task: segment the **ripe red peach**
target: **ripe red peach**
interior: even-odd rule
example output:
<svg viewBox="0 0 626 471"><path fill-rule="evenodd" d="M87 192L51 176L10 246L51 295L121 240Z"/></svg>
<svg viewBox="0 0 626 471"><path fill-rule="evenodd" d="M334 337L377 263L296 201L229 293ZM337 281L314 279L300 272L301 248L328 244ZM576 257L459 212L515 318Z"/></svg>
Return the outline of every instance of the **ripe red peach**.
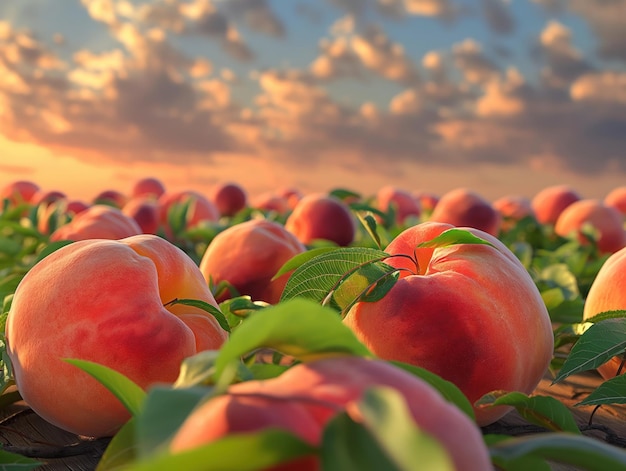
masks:
<svg viewBox="0 0 626 471"><path fill-rule="evenodd" d="M168 192L164 193L158 200L159 212L159 220L162 227L164 228L166 235L170 235L171 231L169 225L168 216L170 211L177 206L185 204L189 204L186 217L186 228L190 228L195 226L204 221L218 221L220 216L218 209L205 195L193 190L182 190L184 191Z"/></svg>
<svg viewBox="0 0 626 471"><path fill-rule="evenodd" d="M440 199L439 196L431 192L425 191L417 191L413 192L414 198L418 201L422 210L430 215Z"/></svg>
<svg viewBox="0 0 626 471"><path fill-rule="evenodd" d="M275 280L271 280L281 266L294 256L307 250L304 245L280 223L263 219L252 219L231 226L219 233L212 239L202 257L199 266L207 282L212 279L215 284L225 280L235 287L241 295L249 295L252 299L274 304L278 302L289 277L288 272ZM228 292L216 298L221 302L230 297Z"/></svg>
<svg viewBox="0 0 626 471"><path fill-rule="evenodd" d="M90 205L80 200L69 200L67 203L67 212L70 214L75 215L87 209Z"/></svg>
<svg viewBox="0 0 626 471"><path fill-rule="evenodd" d="M147 196L152 198L157 199L163 195L166 190L165 186L162 181L154 177L146 177L140 179L136 181L131 190L131 197Z"/></svg>
<svg viewBox="0 0 626 471"><path fill-rule="evenodd" d="M148 196L137 196L129 199L122 209L122 212L135 220L144 234L156 234L160 226L159 213L159 209L157 201Z"/></svg>
<svg viewBox="0 0 626 471"><path fill-rule="evenodd" d="M626 247L609 256L600 269L590 287L586 298L583 310L583 318L586 320L600 313L613 310L626 310ZM596 369L604 379L608 380L616 375L622 362L621 356L616 356ZM621 373L625 373L626 369L622 369Z"/></svg>
<svg viewBox="0 0 626 471"><path fill-rule="evenodd" d="M384 251L394 256L384 261L399 270L400 278L383 298L375 302L359 302L352 307L343 320L372 352L383 359L404 361L427 369L454 383L473 404L485 394L494 390L519 391L530 395L541 380L552 358L553 350L553 334L551 321L539 291L529 274L513 253L494 236L474 228L462 228L492 244L460 244L434 248L418 248L418 244L431 240L454 226L443 223L427 222L410 227L394 238ZM479 426L487 425L501 418L508 410L501 407L475 410Z"/></svg>
<svg viewBox="0 0 626 471"><path fill-rule="evenodd" d="M555 185L544 188L533 196L531 200L531 205L539 222L543 224L549 224L554 225L562 211L571 204L581 199L581 195L571 187L567 185Z"/></svg>
<svg viewBox="0 0 626 471"><path fill-rule="evenodd" d="M429 221L451 224L458 227L470 227L478 229L488 233L492 235L497 236L500 230L502 219L500 215L486 199L477 193L467 188L457 188L442 195L430 216Z"/></svg>
<svg viewBox="0 0 626 471"><path fill-rule="evenodd" d="M32 198L30 202L35 206L40 205L47 205L56 202L60 200L64 200L68 197L64 192L56 190L43 190L36 193Z"/></svg>
<svg viewBox="0 0 626 471"><path fill-rule="evenodd" d="M285 197L277 195L271 192L265 192L255 196L251 200L250 206L255 209L262 210L260 211L274 212L280 215L287 214L291 209L288 201Z"/></svg>
<svg viewBox="0 0 626 471"><path fill-rule="evenodd" d="M604 203L609 206L613 207L626 217L626 186L621 186L613 189L606 195L604 199Z"/></svg>
<svg viewBox="0 0 626 471"><path fill-rule="evenodd" d="M531 204L531 200L525 196L512 194L503 196L493 201L492 205L500 214L502 218L502 224L501 228L504 230L512 229L518 222L527 217L535 218L534 211Z"/></svg>
<svg viewBox="0 0 626 471"><path fill-rule="evenodd" d="M279 188L276 192L277 196L283 197L287 200L290 208L291 209L295 208L300 199L304 196L302 192L296 188L290 187Z"/></svg>
<svg viewBox="0 0 626 471"><path fill-rule="evenodd" d="M212 398L193 411L174 436L170 446L173 452L188 450L228 435L277 427L290 432L312 445L320 445L324 427L338 412L351 409L369 387L386 386L395 389L405 400L415 422L420 429L434 437L447 450L457 470L482 471L493 469L487 449L479 427L458 408L445 400L437 390L421 379L385 361L354 356L340 356L295 365L274 379L247 381L230 386L226 394ZM317 457L311 456L297 459L274 468L283 471L313 471L321 469Z"/></svg>
<svg viewBox="0 0 626 471"><path fill-rule="evenodd" d="M356 223L353 215L348 205L339 199L335 197L321 193L311 193L301 198L285 221L285 228L292 233L304 244L309 244L318 239L330 241L340 246L347 246L352 243L356 234Z"/></svg>
<svg viewBox="0 0 626 471"><path fill-rule="evenodd" d="M202 350L218 349L228 337L213 316L196 307L166 304L177 298L197 299L218 307L205 281L194 262L182 250L158 236L140 235L115 241L102 239L78 241L60 248L35 265L21 281L15 292L6 325L7 351L12 364L18 390L30 407L45 420L72 433L95 437L113 435L130 418L127 410L103 385L64 359L81 359L98 363L118 371L145 389L156 383L173 383L177 378L182 360Z"/></svg>
<svg viewBox="0 0 626 471"><path fill-rule="evenodd" d="M623 226L623 217L618 210L605 204L600 199L582 199L571 204L561 213L554 226L555 233L563 237L574 236L583 244L587 244L588 240L581 231L586 224L598 231L597 247L601 253L614 253L626 245L626 233Z"/></svg>
<svg viewBox="0 0 626 471"><path fill-rule="evenodd" d="M0 189L0 202L6 199L8 199L11 206L15 206L22 203L30 203L38 192L39 193L40 189L39 185L31 181L25 180L17 180L9 183Z"/></svg>
<svg viewBox="0 0 626 471"><path fill-rule="evenodd" d="M93 199L92 204L106 204L115 207L119 209L123 208L128 200L128 196L121 192L113 189L108 189L110 190L105 190L97 194Z"/></svg>
<svg viewBox="0 0 626 471"><path fill-rule="evenodd" d="M225 216L230 217L247 207L247 193L241 185L234 183L224 183L216 186L211 193L210 198L217 208L221 216Z"/></svg>
<svg viewBox="0 0 626 471"><path fill-rule="evenodd" d="M378 189L375 200L376 207L384 212L388 211L392 204L396 212L396 223L403 224L410 217L416 219L420 217L421 213L421 208L419 202L410 192L392 185L387 185Z"/></svg>
<svg viewBox="0 0 626 471"><path fill-rule="evenodd" d="M67 240L75 241L89 239L120 239L135 235L142 234L141 229L135 220L131 217L126 215L120 210L111 206L100 204L96 204L91 206L78 214L69 222L56 229L50 236L50 241Z"/></svg>

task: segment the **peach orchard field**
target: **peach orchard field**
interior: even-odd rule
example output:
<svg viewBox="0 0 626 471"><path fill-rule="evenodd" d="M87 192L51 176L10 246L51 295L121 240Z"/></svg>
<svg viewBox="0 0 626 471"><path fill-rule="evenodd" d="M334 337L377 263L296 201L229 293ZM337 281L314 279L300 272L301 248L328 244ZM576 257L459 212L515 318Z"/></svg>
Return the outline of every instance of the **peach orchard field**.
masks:
<svg viewBox="0 0 626 471"><path fill-rule="evenodd" d="M252 197L237 183L222 183L207 191L169 191L160 180L148 177L137 181L129 191L110 189L87 201L72 200L61 191L48 191L29 181L14 181L0 189L0 463L3 470L83 469L136 471L145 470L327 470L626 470L626 376L622 375L626 345L626 187L613 189L604 199L588 199L566 184L546 188L530 198L510 194L490 202L471 189L461 188L439 195L387 186L370 196L341 188L328 192L304 194L292 187Z"/></svg>

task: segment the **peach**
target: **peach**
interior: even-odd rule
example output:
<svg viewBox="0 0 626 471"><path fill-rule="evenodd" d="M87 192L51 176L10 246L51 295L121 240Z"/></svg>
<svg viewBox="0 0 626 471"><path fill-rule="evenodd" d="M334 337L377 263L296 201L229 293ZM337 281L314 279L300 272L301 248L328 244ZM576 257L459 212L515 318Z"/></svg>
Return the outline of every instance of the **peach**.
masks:
<svg viewBox="0 0 626 471"><path fill-rule="evenodd" d="M148 196L152 198L157 199L163 195L166 190L164 185L161 180L154 177L146 177L140 179L136 181L131 190L131 197Z"/></svg>
<svg viewBox="0 0 626 471"><path fill-rule="evenodd" d="M413 194L414 198L418 201L422 210L427 213L431 214L439 200L439 196L431 192L425 191L414 191Z"/></svg>
<svg viewBox="0 0 626 471"><path fill-rule="evenodd" d="M397 224L403 224L409 217L416 219L420 217L421 213L421 208L419 202L412 194L407 191L392 185L387 185L378 189L375 200L375 206L382 211L387 212L392 204L395 211Z"/></svg>
<svg viewBox="0 0 626 471"><path fill-rule="evenodd" d="M612 254L611 254L603 264L597 274L589 289L585 302L583 310L583 319L586 320L600 313L613 310L626 310L626 247ZM616 356L596 369L604 379L607 380L615 376L622 362L622 356ZM622 369L621 373L626 372L626 369Z"/></svg>
<svg viewBox="0 0 626 471"><path fill-rule="evenodd" d="M125 205L128 200L128 196L121 192L113 189L108 189L110 190L105 190L97 194L93 199L92 204L104 204L112 206L121 209Z"/></svg>
<svg viewBox="0 0 626 471"><path fill-rule="evenodd" d="M626 217L626 186L621 186L613 189L606 195L604 199L604 203L609 206L613 207Z"/></svg>
<svg viewBox="0 0 626 471"><path fill-rule="evenodd" d="M158 199L159 213L159 220L167 235L171 235L171 229L169 226L168 216L170 211L180 205L189 203L186 218L186 228L190 228L195 226L204 221L218 221L220 216L219 211L215 205L207 197L200 193L192 190L185 190L174 192L166 192Z"/></svg>
<svg viewBox="0 0 626 471"><path fill-rule="evenodd" d="M122 213L134 219L137 223L144 234L156 234L160 226L159 213L159 209L157 201L148 196L138 196L129 199L122 209Z"/></svg>
<svg viewBox="0 0 626 471"><path fill-rule="evenodd" d="M581 199L568 206L559 216L554 227L555 233L563 237L573 236L583 244L587 244L589 239L581 232L585 225L589 225L598 232L597 248L602 253L614 253L626 245L626 235L623 225L623 217L618 210L605 204L600 199Z"/></svg>
<svg viewBox="0 0 626 471"><path fill-rule="evenodd" d="M78 214L83 211L87 209L90 205L80 200L69 200L67 203L67 212L74 215Z"/></svg>
<svg viewBox="0 0 626 471"><path fill-rule="evenodd" d="M347 246L354 241L356 233L356 223L353 215L348 205L339 199L335 197L321 193L312 193L301 198L285 221L285 228L292 233L304 244L309 244L318 239L330 241L340 246Z"/></svg>
<svg viewBox="0 0 626 471"><path fill-rule="evenodd" d="M247 194L243 187L235 183L224 183L216 186L211 193L210 198L217 208L221 216L231 217L240 211L247 207Z"/></svg>
<svg viewBox="0 0 626 471"><path fill-rule="evenodd" d="M142 233L141 229L135 220L131 217L126 215L120 210L111 206L100 204L95 204L76 215L71 221L55 230L50 237L50 241L67 240L75 241L89 239L120 239Z"/></svg>
<svg viewBox="0 0 626 471"><path fill-rule="evenodd" d="M566 185L553 185L545 188L535 194L531 201L531 205L539 222L543 224L549 224L554 225L559 216L564 209L571 204L581 199L580 194L570 186Z"/></svg>
<svg viewBox="0 0 626 471"><path fill-rule="evenodd" d="M290 209L292 209L296 206L300 199L304 196L302 192L296 188L290 187L279 188L276 192L276 196L284 197L288 202Z"/></svg>
<svg viewBox="0 0 626 471"><path fill-rule="evenodd" d="M324 427L338 412L351 409L367 389L374 386L386 386L394 389L404 397L413 418L418 427L435 438L448 452L457 470L482 471L493 469L487 449L479 427L458 408L445 400L437 390L421 379L385 361L354 356L340 356L295 365L276 378L265 380L253 380L231 385L226 394L212 398L193 411L174 436L169 448L175 452L191 449L227 435L276 427L289 431L312 445L320 445ZM312 471L321 469L316 457L301 458L271 469Z"/></svg>
<svg viewBox="0 0 626 471"><path fill-rule="evenodd" d="M17 180L9 183L0 189L0 202L8 198L10 206L15 206L22 203L30 203L36 194L40 191L40 187L34 182L26 180Z"/></svg>
<svg viewBox="0 0 626 471"><path fill-rule="evenodd" d="M269 192L264 192L252 198L250 205L253 208L263 211L270 212L274 212L280 215L287 214L291 209L288 201L285 197Z"/></svg>
<svg viewBox="0 0 626 471"><path fill-rule="evenodd" d="M502 218L502 224L501 228L504 230L511 230L518 222L527 217L535 218L534 212L530 199L521 195L505 195L493 201L492 205L495 210L499 212Z"/></svg>
<svg viewBox="0 0 626 471"><path fill-rule="evenodd" d="M540 293L528 272L511 251L494 236L474 228L462 228L492 244L459 244L435 248L418 248L418 244L431 240L455 225L435 222L426 222L406 229L393 239L385 251L393 256L384 261L400 270L400 278L383 298L375 302L358 302L346 314L344 322L373 353L384 359L402 361L425 368L452 382L474 403L486 393L499 389L530 394L540 381L552 358L553 350L552 324ZM501 408L475 409L478 424L482 426L496 421L509 410Z"/></svg>
<svg viewBox="0 0 626 471"><path fill-rule="evenodd" d="M35 412L54 425L73 433L95 437L112 435L128 420L129 415L125 408L104 386L84 372L63 360L67 358L93 361L118 371L145 389L156 383L173 383L177 378L182 360L202 350L218 349L228 337L213 316L196 307L166 304L176 298L192 298L218 306L196 265L182 250L158 236L140 235L115 241L102 239L78 241L60 248L35 265L22 280L16 289L6 324L7 351L12 364L18 391Z"/></svg>
<svg viewBox="0 0 626 471"><path fill-rule="evenodd" d="M48 190L44 191L39 191L32 197L31 202L34 205L47 205L53 203L57 201L66 199L67 197L65 193L57 190Z"/></svg>
<svg viewBox="0 0 626 471"><path fill-rule="evenodd" d="M281 266L294 256L305 251L305 246L279 223L262 219L251 219L231 226L219 233L212 239L202 257L199 267L207 282L212 279L215 284L226 280L243 295L249 295L252 299L274 304L278 302L289 277L288 272L275 280L271 280ZM230 294L226 293L217 298L219 302L228 298Z"/></svg>
<svg viewBox="0 0 626 471"><path fill-rule="evenodd" d="M497 236L500 230L502 219L500 215L487 200L475 192L466 188L457 188L446 193L441 197L430 216L429 221L445 223L460 227L472 227L488 233L492 235Z"/></svg>

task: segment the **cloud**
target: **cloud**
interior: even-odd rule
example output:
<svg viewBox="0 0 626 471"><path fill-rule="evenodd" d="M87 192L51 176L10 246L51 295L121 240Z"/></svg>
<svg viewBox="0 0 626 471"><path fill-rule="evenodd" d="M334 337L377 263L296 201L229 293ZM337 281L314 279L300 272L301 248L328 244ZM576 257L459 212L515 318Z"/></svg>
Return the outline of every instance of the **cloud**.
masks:
<svg viewBox="0 0 626 471"><path fill-rule="evenodd" d="M482 9L486 21L492 30L500 34L510 34L515 28L515 22L514 18L509 10L508 3L503 0L482 0Z"/></svg>
<svg viewBox="0 0 626 471"><path fill-rule="evenodd" d="M285 25L272 9L266 0L231 0L225 3L226 12L237 19L242 18L246 25L252 30L276 37L284 37L286 30Z"/></svg>
<svg viewBox="0 0 626 471"><path fill-rule="evenodd" d="M342 77L357 77L363 79L370 73L388 80L405 84L411 84L419 81L419 75L417 67L406 54L403 46L390 40L388 36L378 26L371 24L361 32L355 31L354 17L346 16L336 22L331 28L332 38L320 41L320 55L311 63L310 68L312 74L321 79L334 79Z"/></svg>
<svg viewBox="0 0 626 471"><path fill-rule="evenodd" d="M598 53L605 58L618 60L623 62L626 61L626 0L570 0L569 6L572 11L588 22L598 41Z"/></svg>
<svg viewBox="0 0 626 471"><path fill-rule="evenodd" d="M456 66L462 73L465 79L471 83L476 83L485 82L493 78L499 71L498 67L484 52L481 45L476 41L472 39L467 39L454 45L452 52L453 59Z"/></svg>
<svg viewBox="0 0 626 471"><path fill-rule="evenodd" d="M593 32L598 27L599 46L613 62L586 55L574 24L549 20L536 38L535 57L539 65L535 69L511 64L520 50L507 39L510 54L498 54L469 33L420 55L408 47L405 35L429 16L433 19L455 18L464 11L461 2L426 0L340 0L294 5L291 13L301 19L302 5L312 7L319 23L306 26L327 32L315 49L315 42L299 45L288 66L266 60L268 53L260 48L263 43L288 47L298 31L281 16L276 2L241 0L223 2L214 0L162 1L141 4L109 0L82 0L93 22L106 25L107 41L96 48L89 42L44 40L31 31L0 21L0 130L9 137L67 151L78 156L97 156L117 161L178 162L188 165L245 155L248 161L270 159L275 164L297 167L340 161L347 167L377 167L377 171L391 174L406 165L427 163L452 169L484 163L535 166L542 159L553 167L589 174L607 169L626 171L623 154L626 131L626 80L620 62L620 19L612 18L622 1L602 2L588 0L599 8L595 12L576 0L565 6L588 22ZM501 0L484 0L481 21L498 34L520 35L515 10ZM236 61L226 68L223 55L207 56L201 48L209 42L219 43ZM380 17L380 7L395 18ZM363 91L368 84L377 88L370 94ZM545 8L555 8L557 4L543 0Z"/></svg>
<svg viewBox="0 0 626 471"><path fill-rule="evenodd" d="M560 23L555 21L550 21L540 34L540 44L541 52L546 62L546 67L543 71L543 78L549 86L557 88L566 87L580 75L592 69L591 65L587 62L580 51L573 46L571 33L569 29Z"/></svg>

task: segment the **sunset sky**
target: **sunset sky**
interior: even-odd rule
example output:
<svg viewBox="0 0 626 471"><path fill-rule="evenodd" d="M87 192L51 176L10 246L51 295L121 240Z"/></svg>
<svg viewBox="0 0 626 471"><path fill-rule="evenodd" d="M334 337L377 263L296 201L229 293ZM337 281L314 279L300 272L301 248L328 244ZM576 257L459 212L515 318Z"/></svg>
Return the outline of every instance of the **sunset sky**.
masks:
<svg viewBox="0 0 626 471"><path fill-rule="evenodd" d="M154 0L1 0L0 5L0 185L16 179L31 179L43 188L61 190L73 197L87 199L109 187L128 192L133 182L146 175L160 178L168 188L206 190L219 181L237 181L253 194L289 185L305 191L323 191L340 187L370 194L385 184L440 193L465 185L492 199L507 194L532 195L547 185L569 183L587 197L602 197L616 186L626 185L626 0Z"/></svg>

